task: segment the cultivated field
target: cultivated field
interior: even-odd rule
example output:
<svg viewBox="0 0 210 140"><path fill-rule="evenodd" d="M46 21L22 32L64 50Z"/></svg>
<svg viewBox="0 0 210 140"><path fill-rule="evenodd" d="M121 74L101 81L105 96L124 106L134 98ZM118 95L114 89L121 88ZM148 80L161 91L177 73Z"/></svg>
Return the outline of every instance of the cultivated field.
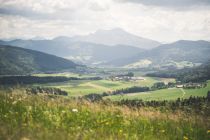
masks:
<svg viewBox="0 0 210 140"><path fill-rule="evenodd" d="M156 82L160 81L167 82L174 81L174 79L158 78L145 77L145 80L131 81L120 81L102 80L73 80L66 82L55 83L43 84L40 86L54 87L59 88L69 93L69 96L80 96L89 94L94 93L102 94L104 92L110 92L114 90L130 87L135 86L151 86ZM36 83L34 86L38 86Z"/></svg>

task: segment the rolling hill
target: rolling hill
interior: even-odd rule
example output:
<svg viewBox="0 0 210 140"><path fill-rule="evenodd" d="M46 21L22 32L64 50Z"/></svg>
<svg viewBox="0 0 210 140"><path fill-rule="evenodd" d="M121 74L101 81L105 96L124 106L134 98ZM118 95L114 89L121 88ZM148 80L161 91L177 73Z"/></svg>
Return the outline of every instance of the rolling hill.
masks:
<svg viewBox="0 0 210 140"><path fill-rule="evenodd" d="M80 67L80 65L76 64L73 62L69 60L52 55L40 52L27 49L25 49L17 47L0 45L0 75L23 75L32 73L37 72L53 72L65 70L74 70L78 67Z"/></svg>
<svg viewBox="0 0 210 140"><path fill-rule="evenodd" d="M139 54L132 57L129 57L125 59L120 59L109 62L109 64L111 64L117 66L125 66L129 67L136 66L134 67L142 66L142 63L148 62L146 63L148 66L157 67L167 67L178 68L189 67L197 65L204 63L208 60L210 59L210 54L209 56L210 50L210 42L204 41L203 40L195 41L194 41L181 40L170 44L165 44L151 50L149 50L139 53Z"/></svg>

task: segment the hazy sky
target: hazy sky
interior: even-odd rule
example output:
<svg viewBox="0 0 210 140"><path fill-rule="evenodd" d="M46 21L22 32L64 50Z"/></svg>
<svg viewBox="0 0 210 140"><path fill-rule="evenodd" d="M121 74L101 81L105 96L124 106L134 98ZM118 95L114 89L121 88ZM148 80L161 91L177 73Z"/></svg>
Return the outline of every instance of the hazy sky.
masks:
<svg viewBox="0 0 210 140"><path fill-rule="evenodd" d="M0 0L0 38L30 38L35 36L39 36L47 38L50 38L62 35L71 36L78 34L87 34L95 31L98 29L110 29L119 27L131 33L144 37L164 42L169 42L181 39L200 40L198 39L210 40L210 0L135 0Z"/></svg>

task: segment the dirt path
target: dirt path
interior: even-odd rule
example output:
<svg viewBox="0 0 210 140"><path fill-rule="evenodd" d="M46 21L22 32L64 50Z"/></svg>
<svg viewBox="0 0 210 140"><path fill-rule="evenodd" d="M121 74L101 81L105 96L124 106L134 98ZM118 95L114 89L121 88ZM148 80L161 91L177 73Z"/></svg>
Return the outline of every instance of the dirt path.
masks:
<svg viewBox="0 0 210 140"><path fill-rule="evenodd" d="M109 88L98 85L88 82L88 83L85 84L85 85L93 87L93 88L102 89L106 91L108 91L112 92L113 90Z"/></svg>
<svg viewBox="0 0 210 140"><path fill-rule="evenodd" d="M183 98L186 93L183 88L179 89L181 90L183 94L182 94L181 98Z"/></svg>

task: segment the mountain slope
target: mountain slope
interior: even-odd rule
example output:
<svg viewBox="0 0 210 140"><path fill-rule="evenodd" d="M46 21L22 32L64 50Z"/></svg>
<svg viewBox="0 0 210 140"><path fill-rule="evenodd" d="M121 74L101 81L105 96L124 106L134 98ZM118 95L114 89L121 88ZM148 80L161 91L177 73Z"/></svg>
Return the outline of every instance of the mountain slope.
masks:
<svg viewBox="0 0 210 140"><path fill-rule="evenodd" d="M74 41L82 41L94 43L99 44L110 45L110 46L122 44L123 45L133 46L144 49L149 49L154 48L160 45L160 43L156 41L149 39L144 38L131 34L127 32L122 29L118 28L114 28L116 29L108 30L99 30L94 33L84 36L76 36L71 39Z"/></svg>
<svg viewBox="0 0 210 140"><path fill-rule="evenodd" d="M210 54L209 56L210 50L210 42L199 40L201 41L192 41L182 40L169 44L165 44L151 50L145 51L136 55L132 57L129 57L125 59L117 60L110 62L112 64L120 66L129 65L145 60L151 61L151 65L155 65L158 66L163 65L168 66L179 65L176 63L192 63L192 65L198 63L203 63L210 59Z"/></svg>
<svg viewBox="0 0 210 140"><path fill-rule="evenodd" d="M81 62L88 65L99 63L101 63L123 58L126 56L133 56L145 50L136 47L125 45L108 46L106 45L97 44L86 42L79 42L72 41L72 38L66 37L59 37L52 40L19 40L21 39L10 41L0 41L0 44L7 45L17 46L20 47L39 51L70 59L75 61L77 62Z"/></svg>
<svg viewBox="0 0 210 140"><path fill-rule="evenodd" d="M40 52L21 48L17 47L0 45L0 74L3 75L12 75L27 74L35 72L48 72L65 70L76 69L78 65L71 61L55 56Z"/></svg>

